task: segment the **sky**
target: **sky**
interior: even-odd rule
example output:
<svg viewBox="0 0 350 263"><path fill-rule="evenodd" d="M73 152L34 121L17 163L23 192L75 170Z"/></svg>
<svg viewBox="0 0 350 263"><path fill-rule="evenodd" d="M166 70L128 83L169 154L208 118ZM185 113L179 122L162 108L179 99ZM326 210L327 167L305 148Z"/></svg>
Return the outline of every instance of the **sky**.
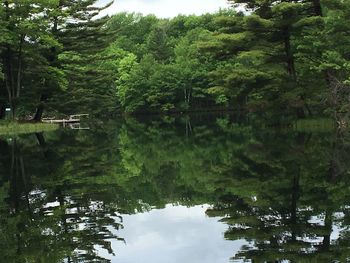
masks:
<svg viewBox="0 0 350 263"><path fill-rule="evenodd" d="M154 14L159 17L164 18L169 18L174 17L180 14L188 15L193 14L199 15L205 13L211 13L216 11L221 8L225 8L229 7L227 0L115 0L115 2L108 10L108 14L112 15L116 13L125 11L132 12L147 14ZM106 3L110 0L100 0Z"/></svg>

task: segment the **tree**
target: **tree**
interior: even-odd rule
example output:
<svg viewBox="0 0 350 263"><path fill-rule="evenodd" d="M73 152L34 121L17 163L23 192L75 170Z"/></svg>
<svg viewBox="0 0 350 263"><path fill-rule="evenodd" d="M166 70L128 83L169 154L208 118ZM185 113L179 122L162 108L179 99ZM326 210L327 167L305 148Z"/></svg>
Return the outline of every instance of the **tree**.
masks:
<svg viewBox="0 0 350 263"><path fill-rule="evenodd" d="M48 77L54 79L54 73L58 73L58 69L54 67L48 67L48 60L45 54L50 48L59 46L58 42L47 28L50 22L50 13L53 9L55 5L55 1L36 1L32 2L20 1L3 1L1 4L0 12L4 35L1 42L2 48L0 47L4 76L1 86L6 90L9 104L12 111L12 118L15 119L17 110L20 105L20 101L22 90L32 91L38 83L42 82ZM36 74L36 79L31 78L32 74Z"/></svg>
<svg viewBox="0 0 350 263"><path fill-rule="evenodd" d="M147 49L150 54L152 54L155 59L160 62L165 62L169 60L170 54L171 52L168 41L167 30L166 24L159 24L153 28L148 37L146 44Z"/></svg>
<svg viewBox="0 0 350 263"><path fill-rule="evenodd" d="M298 47L298 51L297 56L299 60L302 71L306 78L311 75L316 75L325 80L324 88L321 92L323 93L323 101L327 101L326 105L328 110L337 122L348 122L348 99L348 84L349 75L348 73L349 59L347 55L349 51L349 43L344 34L348 29L347 24L343 23L350 15L350 5L345 1L324 1L322 8L316 7L318 16L301 21L300 26L303 27L300 39L296 40Z"/></svg>
<svg viewBox="0 0 350 263"><path fill-rule="evenodd" d="M182 96L184 102L180 103L182 109L191 109L193 103L196 105L200 105L201 100L205 102L211 101L207 98L207 94L205 88L209 82L207 75L206 76L207 67L205 59L198 49L197 43L204 38L207 33L204 29L199 28L187 32L185 36L180 39L174 50L175 56L174 67L176 71L176 76L174 80L177 86L177 89L181 92L179 98L176 100L180 101Z"/></svg>
<svg viewBox="0 0 350 263"><path fill-rule="evenodd" d="M114 39L113 32L107 28L106 24L109 20L108 16L97 18L100 12L109 7L114 2L112 1L101 7L96 6L97 1L89 0L84 1L75 1L63 2L59 7L60 15L57 19L58 22L62 21L62 24L58 26L59 30L56 33L59 40L63 45L64 48L58 57L58 63L67 77L68 85L66 92L55 97L51 105L63 112L68 113L74 110L85 111L94 114L100 114L107 115L113 113L116 108L116 100L114 82L111 72L103 66L105 60L109 59L104 51Z"/></svg>

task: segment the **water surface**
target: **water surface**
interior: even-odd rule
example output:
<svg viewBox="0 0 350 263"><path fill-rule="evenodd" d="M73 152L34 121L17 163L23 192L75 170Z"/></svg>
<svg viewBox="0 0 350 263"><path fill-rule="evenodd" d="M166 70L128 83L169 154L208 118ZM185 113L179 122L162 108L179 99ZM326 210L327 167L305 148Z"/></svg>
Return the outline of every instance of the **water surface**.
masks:
<svg viewBox="0 0 350 263"><path fill-rule="evenodd" d="M350 258L350 190L349 137L347 133L330 130L284 129L271 128L262 121L241 121L229 116L202 116L189 118L162 118L144 120L128 119L89 124L90 130L76 130L62 129L54 132L14 137L3 137L0 141L0 250L3 262L122 262L127 263L150 262L202 262L347 262Z"/></svg>

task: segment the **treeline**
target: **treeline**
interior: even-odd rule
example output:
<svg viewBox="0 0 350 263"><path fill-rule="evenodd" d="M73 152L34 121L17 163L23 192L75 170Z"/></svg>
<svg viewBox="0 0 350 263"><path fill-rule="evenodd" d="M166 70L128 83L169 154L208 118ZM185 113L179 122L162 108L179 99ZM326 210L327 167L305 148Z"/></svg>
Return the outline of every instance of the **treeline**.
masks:
<svg viewBox="0 0 350 263"><path fill-rule="evenodd" d="M215 14L208 14L200 16L179 16L169 20L165 19L159 20L152 16L143 17L135 14L120 14L111 18L110 25L113 29L119 29L117 41L112 46L122 54L126 51L120 60L117 67L118 77L116 83L118 99L124 111L131 112L145 111L200 110L211 108L234 109L244 109L250 111L294 112L300 117L330 113L347 113L348 102L349 60L350 45L348 35L350 28L345 22L350 18L350 2L341 0L329 1L246 1L230 1L234 4L244 4L247 12L241 13L230 10L223 10Z"/></svg>
<svg viewBox="0 0 350 263"><path fill-rule="evenodd" d="M258 112L291 113L300 117L323 114L331 114L338 119L347 117L349 103L350 59L349 26L346 22L350 17L350 2L343 0L266 1L240 0L231 0L231 4L245 7L246 12L237 12L234 8L200 16L178 16L172 19L160 19L152 15L144 16L132 13L121 13L110 17L96 18L97 14L104 9L95 7L95 1L35 1L30 3L19 1L11 2L5 1L1 4L0 43L2 71L1 94L2 113L7 106L23 115L35 111L34 119L40 119L44 107L50 112L68 113L74 111L83 111L93 114L110 114L120 111L128 113L153 112L169 112L220 109L228 109Z"/></svg>

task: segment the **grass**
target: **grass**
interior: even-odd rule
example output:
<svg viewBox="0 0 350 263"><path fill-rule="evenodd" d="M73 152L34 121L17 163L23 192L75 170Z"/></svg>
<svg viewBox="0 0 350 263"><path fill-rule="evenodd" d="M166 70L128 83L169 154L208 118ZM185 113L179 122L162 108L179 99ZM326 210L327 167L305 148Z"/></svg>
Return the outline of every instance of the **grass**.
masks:
<svg viewBox="0 0 350 263"><path fill-rule="evenodd" d="M56 124L40 123L23 123L13 122L3 121L1 122L0 123L0 135L17 135L34 133L38 132L51 131L58 129L60 127Z"/></svg>
<svg viewBox="0 0 350 263"><path fill-rule="evenodd" d="M335 126L335 122L331 119L323 118L319 118L321 119L302 119L298 120L294 123L293 128L298 131L305 132L326 132L334 130Z"/></svg>

